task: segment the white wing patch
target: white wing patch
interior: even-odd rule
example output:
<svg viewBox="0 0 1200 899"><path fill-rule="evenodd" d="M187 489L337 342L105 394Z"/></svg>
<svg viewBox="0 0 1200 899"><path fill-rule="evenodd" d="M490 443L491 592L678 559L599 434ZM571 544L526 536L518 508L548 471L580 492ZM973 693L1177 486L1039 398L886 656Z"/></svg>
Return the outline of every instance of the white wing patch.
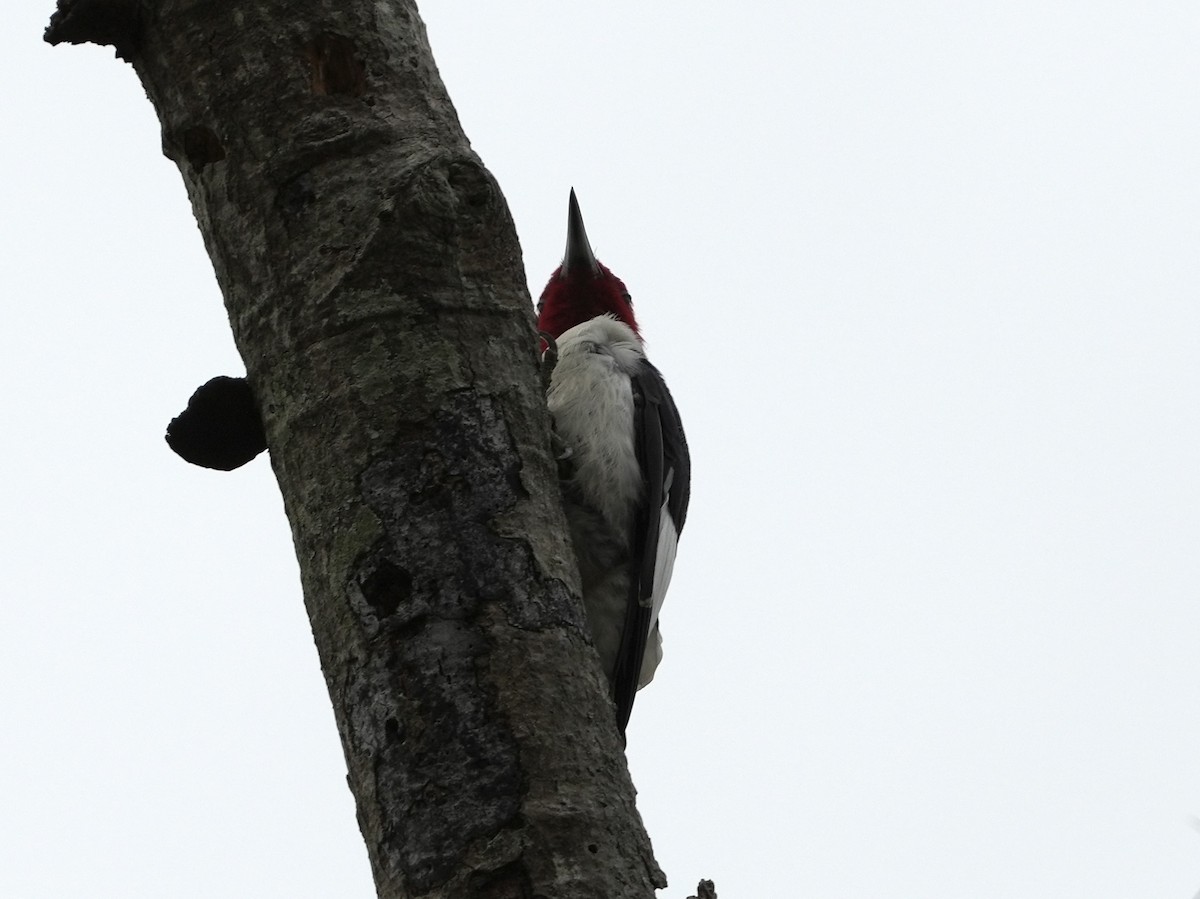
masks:
<svg viewBox="0 0 1200 899"><path fill-rule="evenodd" d="M678 544L678 535L673 521L667 509L667 502L664 502L661 515L658 545L653 578L652 597L651 628L656 625L671 580Z"/></svg>
<svg viewBox="0 0 1200 899"><path fill-rule="evenodd" d="M662 658L662 640L658 620L672 576L678 544L678 533L668 509L670 495L668 491L660 513L660 524L651 598L650 631L641 670L639 674L639 689L650 683Z"/></svg>

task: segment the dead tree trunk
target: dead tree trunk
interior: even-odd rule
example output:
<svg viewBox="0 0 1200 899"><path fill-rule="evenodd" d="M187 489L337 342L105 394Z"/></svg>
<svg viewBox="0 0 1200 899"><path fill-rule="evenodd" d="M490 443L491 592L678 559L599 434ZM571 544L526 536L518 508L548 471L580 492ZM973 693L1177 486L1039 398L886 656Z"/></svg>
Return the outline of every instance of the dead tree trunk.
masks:
<svg viewBox="0 0 1200 899"><path fill-rule="evenodd" d="M550 454L547 415L536 369L530 305L516 236L504 199L466 140L438 73L414 4L407 0L62 0L46 39L110 44L134 66L161 121L164 153L178 164L221 288L236 341L264 418L272 461L292 528L308 611L346 756L360 824L380 897L646 897L665 882L640 821L601 672L588 642Z"/></svg>

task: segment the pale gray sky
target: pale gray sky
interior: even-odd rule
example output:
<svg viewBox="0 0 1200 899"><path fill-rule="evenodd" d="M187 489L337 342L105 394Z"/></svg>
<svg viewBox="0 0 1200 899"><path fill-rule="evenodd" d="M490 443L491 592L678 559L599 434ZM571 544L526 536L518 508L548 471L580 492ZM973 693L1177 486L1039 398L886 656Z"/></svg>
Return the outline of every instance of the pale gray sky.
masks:
<svg viewBox="0 0 1200 899"><path fill-rule="evenodd" d="M652 356L672 385L694 448L694 501L664 615L665 663L635 708L628 746L641 809L677 899L710 876L726 898L1188 899L1200 882L1200 597L1200 60L1194 3L663 3L425 3L433 47L468 134L504 189L518 226L535 295L562 253L567 188L576 186L596 253L630 285ZM0 287L8 312L0 369L6 478L0 479L0 895L14 899L372 896L333 720L305 617L287 524L266 457L227 476L184 465L161 442L164 425L209 375L242 371L183 188L134 73L105 49L43 46L50 1L15 4L5 30L7 139L0 144Z"/></svg>

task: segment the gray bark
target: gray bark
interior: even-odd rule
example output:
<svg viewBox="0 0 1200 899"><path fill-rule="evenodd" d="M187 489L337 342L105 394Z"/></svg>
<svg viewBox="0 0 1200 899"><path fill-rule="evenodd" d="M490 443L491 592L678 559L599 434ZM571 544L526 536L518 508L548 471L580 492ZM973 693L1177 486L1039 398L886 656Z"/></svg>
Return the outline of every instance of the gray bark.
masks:
<svg viewBox="0 0 1200 899"><path fill-rule="evenodd" d="M380 897L644 897L665 884L638 815L604 680L589 645L548 442L548 420L536 364L530 304L516 236L504 199L466 140L436 69L415 5L405 0L61 0L47 40L108 43L133 64L161 121L164 152L180 167L263 418L301 569L304 597L344 748L361 827Z"/></svg>

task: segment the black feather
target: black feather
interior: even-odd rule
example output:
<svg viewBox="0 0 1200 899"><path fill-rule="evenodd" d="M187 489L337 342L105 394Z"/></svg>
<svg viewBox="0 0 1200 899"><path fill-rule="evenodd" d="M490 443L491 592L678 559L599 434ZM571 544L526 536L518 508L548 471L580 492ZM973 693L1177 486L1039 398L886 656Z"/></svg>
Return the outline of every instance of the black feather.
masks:
<svg viewBox="0 0 1200 899"><path fill-rule="evenodd" d="M635 405L635 449L643 480L643 496L637 510L631 549L629 599L612 683L619 729L623 735L631 713L650 634L653 590L664 497L677 534L682 532L690 496L690 457L678 411L661 375L651 363L643 362L642 371L632 379Z"/></svg>

